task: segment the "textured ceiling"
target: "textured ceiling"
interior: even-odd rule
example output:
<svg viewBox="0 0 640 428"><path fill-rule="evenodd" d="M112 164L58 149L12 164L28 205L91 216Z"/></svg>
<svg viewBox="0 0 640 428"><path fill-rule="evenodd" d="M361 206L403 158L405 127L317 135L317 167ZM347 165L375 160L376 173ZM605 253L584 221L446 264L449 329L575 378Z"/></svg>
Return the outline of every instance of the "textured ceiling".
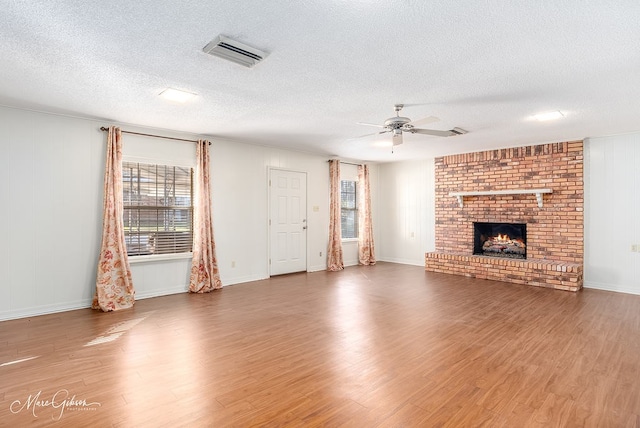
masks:
<svg viewBox="0 0 640 428"><path fill-rule="evenodd" d="M0 0L0 104L95 118L354 159L385 162L504 147L640 131L640 3L636 0L603 1L581 0L502 1L320 0L290 1L191 0L182 2L151 0L18 1ZM377 130L356 122L381 123L392 115L395 102L409 105L401 113L413 120L432 115L441 120L424 127L446 130L456 126L470 131L466 135L446 138L421 135L405 135L405 143L394 150L380 145L389 135L348 140ZM267 58L251 70L203 53L201 49L219 33L270 53ZM167 86L199 95L187 104L174 104L157 96ZM567 117L555 122L531 121L531 114L560 109Z"/></svg>

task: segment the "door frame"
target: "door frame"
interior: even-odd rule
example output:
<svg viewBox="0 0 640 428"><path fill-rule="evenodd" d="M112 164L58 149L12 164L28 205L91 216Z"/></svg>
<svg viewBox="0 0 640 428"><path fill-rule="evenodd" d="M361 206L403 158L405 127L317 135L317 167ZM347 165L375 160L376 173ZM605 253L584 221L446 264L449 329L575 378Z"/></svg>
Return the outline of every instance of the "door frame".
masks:
<svg viewBox="0 0 640 428"><path fill-rule="evenodd" d="M281 171L305 174L305 186L304 190L305 194L304 208L305 212L304 211L307 227L307 233L306 235L304 252L305 256L305 272L308 272L309 266L309 251L308 253L309 244L308 240L309 234L308 203L308 172L306 171L280 167L267 166L267 208L268 212L267 225L267 237L268 235L267 243L268 249L267 254L268 276L272 276L271 268L272 266L271 262L272 256L271 217L272 213L271 198L271 191L272 187L270 181L271 181L272 171Z"/></svg>

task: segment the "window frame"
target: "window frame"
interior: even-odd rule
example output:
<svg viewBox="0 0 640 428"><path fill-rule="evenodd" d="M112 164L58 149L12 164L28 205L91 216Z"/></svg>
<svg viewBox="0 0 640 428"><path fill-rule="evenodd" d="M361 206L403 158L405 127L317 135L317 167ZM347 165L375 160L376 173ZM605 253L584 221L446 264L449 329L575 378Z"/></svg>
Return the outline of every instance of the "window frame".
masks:
<svg viewBox="0 0 640 428"><path fill-rule="evenodd" d="M344 226L341 228L341 239L344 242L357 241L358 239L358 194L358 180L346 180L340 179L340 197L341 219L341 226L342 226L342 221L343 213L346 212L353 213L354 223L354 236L344 237L345 230ZM344 207L343 204L344 196L343 198L344 190L343 192L344 187L343 183L353 183L353 192L346 192L349 194L353 194L354 205L353 208L349 207Z"/></svg>
<svg viewBox="0 0 640 428"><path fill-rule="evenodd" d="M151 246L149 235L167 232L179 233L182 231L176 229L176 216L178 220L178 228L187 226L188 235L186 239L174 236L174 248L186 244L188 251L170 252L163 251L140 254L141 250L132 253L128 243L127 252L130 263L159 260L182 259L192 257L194 225L194 170L193 166L170 164L155 160L124 159L122 166L123 206L123 222L125 237L125 241L129 241L131 236L137 236L138 245L144 241L147 249ZM140 173L140 166L149 169L154 169L155 173L150 174L155 178L150 182L148 181L144 184L155 186L157 200L173 200L173 204L145 204L141 202L142 197L138 196L137 204L131 204L131 198L127 198L127 188L132 190L134 185L139 195L141 191L141 184L144 177ZM141 234L142 212L151 213L156 213L156 223L150 227L156 227L155 231ZM172 185L170 189L167 185L167 181L159 181L158 169L163 169L165 174L169 168L173 172L161 176L170 177L169 181ZM127 216L137 222L137 231L133 233L126 231L132 227L128 222ZM180 177L175 172L180 169L188 171L188 185L184 183L185 173ZM187 198L188 205L177 203L178 198ZM173 230L167 230L167 226L161 223L168 221L173 226ZM134 175L126 173L133 167L138 169ZM147 235L146 240L139 239L143 235ZM127 180L127 176L136 178L133 180ZM169 247L162 247L161 250L172 249ZM184 189L188 192L185 197ZM182 181L176 181L179 177ZM168 194L167 190L172 190Z"/></svg>

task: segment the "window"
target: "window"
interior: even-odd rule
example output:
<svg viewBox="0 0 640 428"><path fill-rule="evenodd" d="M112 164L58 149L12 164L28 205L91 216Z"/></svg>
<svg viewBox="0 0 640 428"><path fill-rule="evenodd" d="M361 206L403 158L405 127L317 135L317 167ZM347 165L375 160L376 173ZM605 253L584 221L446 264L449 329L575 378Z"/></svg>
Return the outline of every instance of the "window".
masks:
<svg viewBox="0 0 640 428"><path fill-rule="evenodd" d="M191 252L193 237L193 168L128 162L123 162L123 186L125 239L129 256L182 253Z"/></svg>
<svg viewBox="0 0 640 428"><path fill-rule="evenodd" d="M357 181L347 181L343 180L341 183L341 221L342 239L357 238L358 236L358 225L357 202Z"/></svg>

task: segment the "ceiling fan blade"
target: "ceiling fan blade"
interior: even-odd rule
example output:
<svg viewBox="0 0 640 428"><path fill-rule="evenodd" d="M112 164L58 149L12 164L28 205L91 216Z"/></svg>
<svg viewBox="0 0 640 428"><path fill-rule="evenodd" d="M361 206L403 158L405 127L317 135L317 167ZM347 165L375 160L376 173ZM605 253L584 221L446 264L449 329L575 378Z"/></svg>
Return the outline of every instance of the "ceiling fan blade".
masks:
<svg viewBox="0 0 640 428"><path fill-rule="evenodd" d="M368 126L372 126L377 127L384 128L384 125L375 124L371 123L361 122L357 122L357 124L362 125Z"/></svg>
<svg viewBox="0 0 640 428"><path fill-rule="evenodd" d="M396 133L395 131L392 135L392 141L394 147L403 143L403 137L401 132Z"/></svg>
<svg viewBox="0 0 640 428"><path fill-rule="evenodd" d="M415 128L410 131L413 133L423 134L428 135L444 137L459 135L459 133L457 133L452 130L445 131L439 130L423 129L419 129Z"/></svg>
<svg viewBox="0 0 640 428"><path fill-rule="evenodd" d="M424 125L436 122L438 122L440 119L434 116L430 116L418 120L412 121L409 124L413 126L417 126Z"/></svg>
<svg viewBox="0 0 640 428"><path fill-rule="evenodd" d="M391 131L388 130L382 130L384 131L377 132L361 135L360 136L347 139L346 141L349 141L363 138L381 134L386 133Z"/></svg>

